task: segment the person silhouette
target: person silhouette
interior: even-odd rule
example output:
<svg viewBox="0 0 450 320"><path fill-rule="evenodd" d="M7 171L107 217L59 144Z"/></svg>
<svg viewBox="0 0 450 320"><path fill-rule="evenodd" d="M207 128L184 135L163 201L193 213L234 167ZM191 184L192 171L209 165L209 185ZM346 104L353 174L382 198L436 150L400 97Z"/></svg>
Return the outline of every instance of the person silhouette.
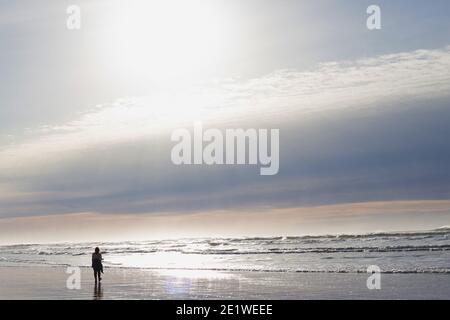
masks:
<svg viewBox="0 0 450 320"><path fill-rule="evenodd" d="M103 269L102 260L103 260L102 256L98 247L97 248L96 246L95 251L92 255L92 266L94 273L94 277L96 284L98 279L98 281L101 281L102 280L101 275L102 272L103 274Z"/></svg>

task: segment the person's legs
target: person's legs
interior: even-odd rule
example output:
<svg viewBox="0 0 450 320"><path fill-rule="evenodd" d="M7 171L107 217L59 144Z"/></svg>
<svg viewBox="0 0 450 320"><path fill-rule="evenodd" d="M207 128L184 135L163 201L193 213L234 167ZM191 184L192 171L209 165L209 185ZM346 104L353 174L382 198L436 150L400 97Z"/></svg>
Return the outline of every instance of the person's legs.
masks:
<svg viewBox="0 0 450 320"><path fill-rule="evenodd" d="M96 269L94 269L94 274L95 282L97 282L97 280L100 281L102 280L101 275L101 271Z"/></svg>

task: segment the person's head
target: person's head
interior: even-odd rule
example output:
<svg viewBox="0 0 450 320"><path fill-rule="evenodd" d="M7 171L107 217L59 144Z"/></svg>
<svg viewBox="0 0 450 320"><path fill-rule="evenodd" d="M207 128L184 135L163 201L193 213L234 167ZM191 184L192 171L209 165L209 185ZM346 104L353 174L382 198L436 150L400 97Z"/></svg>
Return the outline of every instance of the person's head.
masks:
<svg viewBox="0 0 450 320"><path fill-rule="evenodd" d="M100 251L98 247L95 248L95 253L99 253Z"/></svg>

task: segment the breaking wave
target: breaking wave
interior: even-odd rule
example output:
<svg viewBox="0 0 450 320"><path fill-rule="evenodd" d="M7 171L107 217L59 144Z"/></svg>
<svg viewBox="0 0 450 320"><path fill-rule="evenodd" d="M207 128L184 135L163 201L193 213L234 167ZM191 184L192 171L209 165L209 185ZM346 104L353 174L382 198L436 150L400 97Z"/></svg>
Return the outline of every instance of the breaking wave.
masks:
<svg viewBox="0 0 450 320"><path fill-rule="evenodd" d="M70 265L89 266L92 249L99 245L105 258L105 266L114 268L131 267L153 269L183 269L229 271L302 272L329 272L333 273L364 272L368 264L381 264L383 273L450 273L450 226L444 226L433 230L410 232L381 232L362 234L318 235L232 238L208 238L115 242L91 243L27 244L0 246L0 265L39 265L62 266Z"/></svg>

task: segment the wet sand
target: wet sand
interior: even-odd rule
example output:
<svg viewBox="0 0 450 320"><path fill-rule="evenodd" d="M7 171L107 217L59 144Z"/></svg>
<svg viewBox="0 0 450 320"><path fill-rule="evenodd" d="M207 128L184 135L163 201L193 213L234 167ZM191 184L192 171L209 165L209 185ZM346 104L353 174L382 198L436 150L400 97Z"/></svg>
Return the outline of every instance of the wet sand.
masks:
<svg viewBox="0 0 450 320"><path fill-rule="evenodd" d="M381 274L381 290L368 290L366 284L368 274L312 273L241 272L228 272L176 270L154 270L110 268L106 270L100 286L94 284L91 268L81 268L81 289L68 289L66 283L69 276L66 272L66 268L58 267L0 267L0 299L159 299L326 299L450 299L450 274Z"/></svg>

